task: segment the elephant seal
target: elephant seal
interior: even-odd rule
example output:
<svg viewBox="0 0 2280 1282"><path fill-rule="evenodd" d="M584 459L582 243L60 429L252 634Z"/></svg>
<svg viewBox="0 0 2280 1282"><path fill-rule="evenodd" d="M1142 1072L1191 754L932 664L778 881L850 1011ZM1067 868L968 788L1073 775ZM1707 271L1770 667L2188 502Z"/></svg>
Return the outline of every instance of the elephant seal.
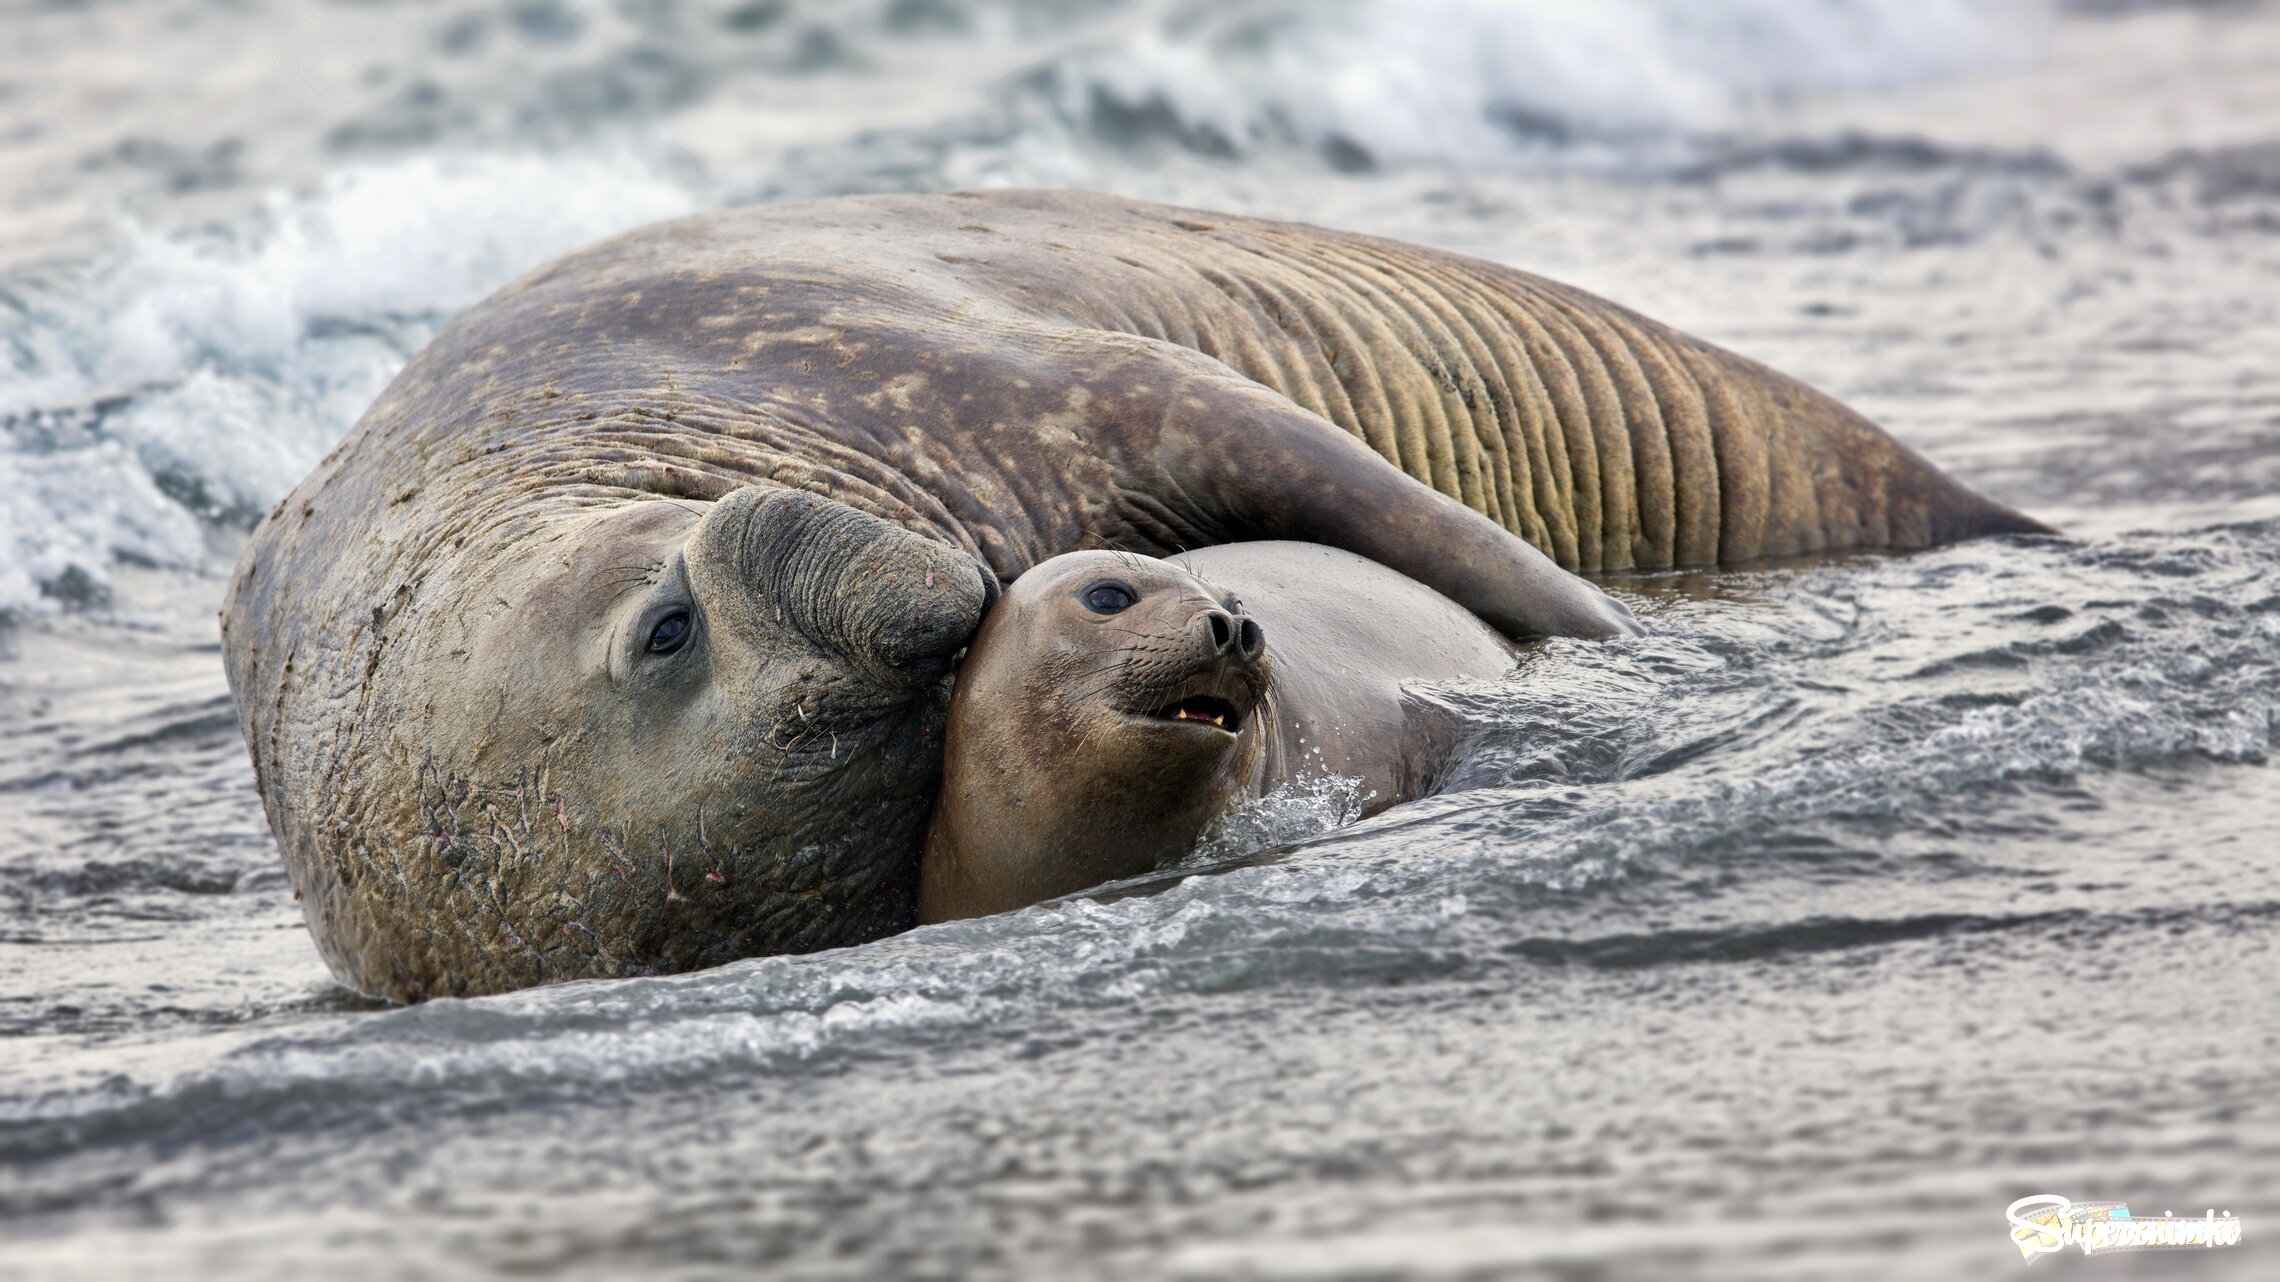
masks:
<svg viewBox="0 0 2280 1282"><path fill-rule="evenodd" d="M1825 395L1585 294L1496 265L1362 236L1073 192L999 192L853 199L723 211L639 229L531 272L453 322L407 365L346 437L253 531L224 604L225 660L268 817L320 952L345 983L393 999L476 994L565 979L674 972L753 955L852 944L911 926L953 656L1001 583L1054 554L1093 546L1158 555L1229 541L1288 538L1340 546L1426 583L1509 634L1610 635L1632 627L1620 608L1572 574L1841 548L1910 546L2040 525L1971 493Z"/></svg>
<svg viewBox="0 0 2280 1282"><path fill-rule="evenodd" d="M1357 778L1366 815L1423 795L1452 746L1452 718L1443 708L1408 697L1407 682L1501 676L1516 664L1515 649L1471 614L1428 587L1352 554L1318 545L1269 541L1218 546L1159 561L1124 553L1080 552L1049 559L1017 580L988 614L960 665L948 716L942 784L924 855L919 906L921 923L1000 912L1155 869L1186 852L1228 807L1308 776Z"/></svg>

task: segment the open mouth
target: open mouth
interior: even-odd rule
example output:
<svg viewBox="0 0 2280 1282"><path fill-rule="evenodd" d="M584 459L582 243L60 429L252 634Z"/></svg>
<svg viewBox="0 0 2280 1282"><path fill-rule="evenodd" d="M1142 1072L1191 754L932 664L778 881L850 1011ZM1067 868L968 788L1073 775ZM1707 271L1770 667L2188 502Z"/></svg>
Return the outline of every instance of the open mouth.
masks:
<svg viewBox="0 0 2280 1282"><path fill-rule="evenodd" d="M1241 728L1241 715L1234 705L1224 699L1206 695L1195 695L1154 710L1147 715L1157 719L1208 724L1230 733L1239 733Z"/></svg>

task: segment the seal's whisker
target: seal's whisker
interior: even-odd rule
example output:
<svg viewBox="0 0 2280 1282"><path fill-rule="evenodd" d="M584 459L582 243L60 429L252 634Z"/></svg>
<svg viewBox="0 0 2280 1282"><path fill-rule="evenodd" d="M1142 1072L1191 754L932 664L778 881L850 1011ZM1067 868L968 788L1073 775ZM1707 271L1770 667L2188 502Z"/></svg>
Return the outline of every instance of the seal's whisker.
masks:
<svg viewBox="0 0 2280 1282"><path fill-rule="evenodd" d="M1117 628L1112 625L1103 625L1104 630L1119 631L1126 635L1152 640L1176 643L1184 639L1180 632L1169 628L1145 631L1127 628Z"/></svg>

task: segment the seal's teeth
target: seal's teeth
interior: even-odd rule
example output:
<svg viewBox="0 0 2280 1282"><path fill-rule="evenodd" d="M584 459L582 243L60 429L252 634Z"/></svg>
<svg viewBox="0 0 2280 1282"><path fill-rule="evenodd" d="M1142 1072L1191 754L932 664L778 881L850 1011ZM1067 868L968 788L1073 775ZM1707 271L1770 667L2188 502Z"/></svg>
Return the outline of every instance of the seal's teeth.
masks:
<svg viewBox="0 0 2280 1282"><path fill-rule="evenodd" d="M1206 696L1198 696L1174 705L1169 705L1151 715L1166 719L1195 721L1213 725L1223 730L1233 732L1234 711L1222 701Z"/></svg>

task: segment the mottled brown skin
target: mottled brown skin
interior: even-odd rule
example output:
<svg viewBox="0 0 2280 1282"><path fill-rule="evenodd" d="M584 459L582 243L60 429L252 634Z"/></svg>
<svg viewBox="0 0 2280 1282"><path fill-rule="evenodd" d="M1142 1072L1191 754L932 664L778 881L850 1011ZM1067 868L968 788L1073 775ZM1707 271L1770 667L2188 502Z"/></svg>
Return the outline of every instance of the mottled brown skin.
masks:
<svg viewBox="0 0 2280 1282"><path fill-rule="evenodd" d="M1296 538L1347 548L1426 582L1506 632L1608 635L1632 627L1622 609L1558 568L1614 570L1848 547L1906 547L2036 525L1965 490L1840 406L1801 385L1583 294L1492 264L1358 236L1070 192L854 199L722 212L632 232L532 273L459 319L408 365L354 430L254 532L225 607L226 658L267 811L321 952L347 983L394 998L490 992L554 980L681 970L749 955L857 943L910 925L952 655L1003 580L1060 551L1099 546L1155 554L1243 539ZM646 654L640 632L674 608L695 624L683 652Z"/></svg>
<svg viewBox="0 0 2280 1282"><path fill-rule="evenodd" d="M1126 553L1080 552L1049 559L1020 578L988 613L959 669L948 717L942 785L928 835L918 906L921 923L1007 911L1161 867L1184 854L1228 807L1302 779L1356 779L1364 816L1422 795L1454 745L1455 721L1439 704L1410 696L1414 683L1503 676L1516 664L1513 648L1466 610L1420 583L1349 553L1313 544L1268 541L1223 545L1155 561ZM1101 587L1133 603L1108 611L1087 598Z"/></svg>

